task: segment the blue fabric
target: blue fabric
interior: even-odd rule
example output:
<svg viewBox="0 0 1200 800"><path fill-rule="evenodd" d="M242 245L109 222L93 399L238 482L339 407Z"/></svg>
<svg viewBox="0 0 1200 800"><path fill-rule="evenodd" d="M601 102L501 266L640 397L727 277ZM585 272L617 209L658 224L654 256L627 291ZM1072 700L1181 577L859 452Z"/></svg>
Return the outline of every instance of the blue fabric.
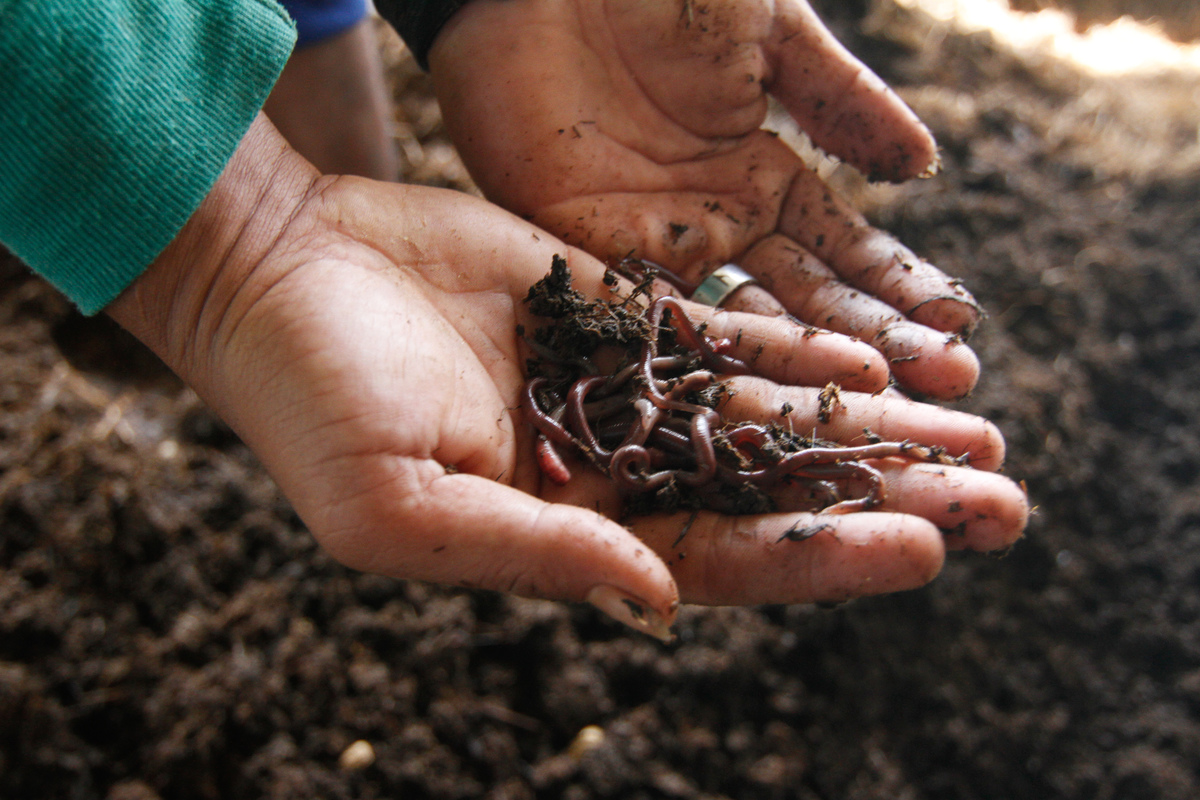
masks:
<svg viewBox="0 0 1200 800"><path fill-rule="evenodd" d="M349 29L367 15L367 0L279 0L296 24L298 36L297 46L304 46L330 37Z"/></svg>

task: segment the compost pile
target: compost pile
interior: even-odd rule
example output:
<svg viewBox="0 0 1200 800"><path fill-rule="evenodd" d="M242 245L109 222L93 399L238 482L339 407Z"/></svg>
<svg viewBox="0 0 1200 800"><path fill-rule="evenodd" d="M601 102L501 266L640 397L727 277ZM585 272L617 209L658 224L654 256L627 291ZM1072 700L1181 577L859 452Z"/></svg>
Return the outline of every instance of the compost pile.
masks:
<svg viewBox="0 0 1200 800"><path fill-rule="evenodd" d="M12 258L0 258L0 798L234 800L241 798L799 798L808 799L1189 798L1200 796L1200 150L1200 77L1093 76L1065 63L1013 51L987 34L960 32L891 3L830 2L819 4L848 44L896 87L932 127L944 151L941 176L901 188L860 186L840 171L835 175L877 221L969 286L991 315L974 339L986 376L966 408L996 420L1010 442L1008 474L1027 482L1037 509L1026 537L1003 559L957 553L931 587L836 607L684 608L671 645L631 634L588 609L384 579L345 570L322 554L244 445L149 354L101 318L84 320ZM392 72L402 103L401 140L413 179L471 190L441 132L425 79L394 50Z"/></svg>

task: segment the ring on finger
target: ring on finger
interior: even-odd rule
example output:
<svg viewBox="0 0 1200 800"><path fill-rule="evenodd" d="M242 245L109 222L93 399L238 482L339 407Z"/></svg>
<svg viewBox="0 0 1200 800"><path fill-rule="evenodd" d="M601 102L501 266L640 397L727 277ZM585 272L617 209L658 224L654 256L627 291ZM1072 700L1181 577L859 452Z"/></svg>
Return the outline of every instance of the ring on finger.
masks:
<svg viewBox="0 0 1200 800"><path fill-rule="evenodd" d="M736 264L727 263L714 271L702 281L690 297L691 301L715 307L719 307L733 293L744 286L758 283L756 279Z"/></svg>

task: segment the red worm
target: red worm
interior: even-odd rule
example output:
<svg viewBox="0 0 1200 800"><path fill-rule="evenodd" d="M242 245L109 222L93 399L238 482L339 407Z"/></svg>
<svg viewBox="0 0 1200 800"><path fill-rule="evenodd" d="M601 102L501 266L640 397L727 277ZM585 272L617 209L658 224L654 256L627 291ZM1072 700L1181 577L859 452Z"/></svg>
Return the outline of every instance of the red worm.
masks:
<svg viewBox="0 0 1200 800"><path fill-rule="evenodd" d="M953 462L939 449L902 442L884 442L854 447L820 446L780 453L789 447L768 427L746 423L721 430L722 420L715 409L685 399L718 383L716 373L743 374L750 371L745 363L727 354L734 348L728 340L710 340L693 325L677 299L662 296L646 312L650 330L637 359L608 375L596 374L590 359L543 358L559 367L573 363L586 373L574 378L532 378L526 385L521 404L539 433L536 446L539 466L552 482L563 484L572 477L557 448L570 447L586 456L624 492L649 492L674 482L701 489L714 482L768 486L803 480L824 514L845 514L878 508L886 499L883 473L863 461L902 456L912 460ZM659 341L667 311L679 345L689 352L659 356ZM843 499L841 486L850 479L867 485L861 497Z"/></svg>
<svg viewBox="0 0 1200 800"><path fill-rule="evenodd" d="M726 374L749 374L750 367L738 359L717 352L711 345L709 340L695 328L678 299L668 296L664 296L657 299L650 310L648 319L652 333L649 343L654 344L656 353L655 333L659 330L665 311L670 310L672 318L678 322L677 332L690 348L699 353L703 362L708 366Z"/></svg>
<svg viewBox="0 0 1200 800"><path fill-rule="evenodd" d="M539 433L537 439L536 452L539 468L551 481L559 485L564 485L569 482L572 476L561 455L554 444L544 434Z"/></svg>
<svg viewBox="0 0 1200 800"><path fill-rule="evenodd" d="M527 382L522 398L522 407L535 427L550 440L558 444L569 447L578 447L578 442L562 424L559 420L542 410L537 399L538 390L548 382L546 378L538 377Z"/></svg>
<svg viewBox="0 0 1200 800"><path fill-rule="evenodd" d="M600 375L582 378L576 381L569 391L566 405L568 422L581 441L582 445L596 463L603 469L607 469L613 454L601 446L591 426L585 407L585 401L590 391L608 382L608 377Z"/></svg>

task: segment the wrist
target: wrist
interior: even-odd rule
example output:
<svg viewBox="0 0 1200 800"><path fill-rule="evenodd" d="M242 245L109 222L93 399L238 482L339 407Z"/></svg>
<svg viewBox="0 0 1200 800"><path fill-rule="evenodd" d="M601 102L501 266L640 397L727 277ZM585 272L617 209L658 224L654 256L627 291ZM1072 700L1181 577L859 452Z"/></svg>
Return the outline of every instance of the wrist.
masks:
<svg viewBox="0 0 1200 800"><path fill-rule="evenodd" d="M249 302L272 282L267 257L310 194L319 174L289 145L260 112L205 199L167 247L104 311L145 343L189 383L196 364L204 362L207 350L218 336L220 323L240 304Z"/></svg>

